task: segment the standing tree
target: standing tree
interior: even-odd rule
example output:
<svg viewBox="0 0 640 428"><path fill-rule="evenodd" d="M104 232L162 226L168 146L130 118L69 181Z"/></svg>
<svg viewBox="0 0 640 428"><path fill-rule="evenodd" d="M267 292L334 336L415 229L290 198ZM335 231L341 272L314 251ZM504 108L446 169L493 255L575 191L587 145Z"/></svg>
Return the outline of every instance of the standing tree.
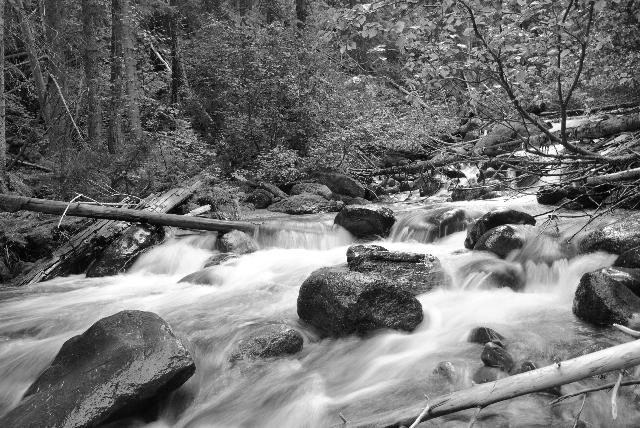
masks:
<svg viewBox="0 0 640 428"><path fill-rule="evenodd" d="M4 59L5 55L4 38L4 13L5 5L3 1L0 7L0 190L4 191L4 187L7 179L6 163L7 165L6 146L5 121L5 97L4 90L5 86L4 75Z"/></svg>
<svg viewBox="0 0 640 428"><path fill-rule="evenodd" d="M89 140L90 144L95 148L100 139L102 131L102 112L100 94L99 60L100 56L99 47L99 34L101 10L101 2L98 0L82 0L82 16L84 40L84 69L88 90L88 115L87 124Z"/></svg>
<svg viewBox="0 0 640 428"><path fill-rule="evenodd" d="M135 37L133 25L133 13L130 0L122 0L122 15L121 13L122 24L120 28L122 32L120 40L123 44L122 50L124 57L124 61L126 81L126 111L129 122L130 129L135 139L139 141L142 137L142 128L140 116L136 64L136 60Z"/></svg>
<svg viewBox="0 0 640 428"><path fill-rule="evenodd" d="M111 95L108 146L109 153L114 154L118 151L121 146L123 138L122 131L123 95L123 87L124 59L122 37L123 33L123 2L126 0L112 0L111 4L112 14L111 55L111 74L110 79Z"/></svg>

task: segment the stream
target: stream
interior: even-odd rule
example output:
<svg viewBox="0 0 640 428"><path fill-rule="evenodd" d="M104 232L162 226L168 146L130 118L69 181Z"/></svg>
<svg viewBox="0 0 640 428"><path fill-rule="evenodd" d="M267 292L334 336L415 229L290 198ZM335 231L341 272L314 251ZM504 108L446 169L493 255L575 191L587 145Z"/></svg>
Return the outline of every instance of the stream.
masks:
<svg viewBox="0 0 640 428"><path fill-rule="evenodd" d="M517 362L532 360L540 366L574 356L596 345L612 346L629 339L608 329L593 328L577 319L571 311L574 292L583 273L611 265L616 257L606 254L589 254L568 260L553 254L553 243L525 246L516 261L524 266L527 280L524 292L483 287L483 276L464 269L470 262L483 263L491 256L462 251L466 231L456 232L441 238L423 226L430 209L415 203L393 204L399 218L389 239L377 243L389 249L437 255L453 280L449 287L418 296L424 308L425 320L412 334L384 330L362 338L321 339L299 320L296 311L297 290L308 275L318 268L346 262L346 249L355 240L345 231L332 228L334 214L307 216L273 223L256 237L262 249L219 266L221 285L205 286L178 282L182 277L201 268L213 252L215 237L199 235L176 238L144 254L126 275L102 278L65 277L17 290L0 290L0 416L17 404L26 389L50 362L66 340L82 332L99 319L125 309L152 311L164 318L192 352L197 368L195 375L163 404L160 419L154 422L130 421L130 426L154 428L241 427L328 427L341 424L340 414L350 421L375 420L375 414L424 402L424 398L471 386L474 372L482 366L480 345L466 342L469 331L476 326L490 326L507 338L509 350ZM550 408L551 395L535 394L488 407L481 414L475 427L571 427L581 399ZM285 322L304 334L304 348L300 354L280 359L229 362L229 356L240 339L259 326ZM640 414L631 394L621 397L618 419L612 422L608 392L591 394L582 414L589 427L640 426ZM546 211L531 197L510 200L438 204L462 207L482 213L505 204L535 215ZM429 426L466 427L471 413L465 412L438 419ZM449 382L433 372L440 361L451 361L455 368L455 382ZM548 251L551 261L539 262L540 254ZM576 384L564 387L563 393L579 389ZM287 223L297 226L286 231Z"/></svg>

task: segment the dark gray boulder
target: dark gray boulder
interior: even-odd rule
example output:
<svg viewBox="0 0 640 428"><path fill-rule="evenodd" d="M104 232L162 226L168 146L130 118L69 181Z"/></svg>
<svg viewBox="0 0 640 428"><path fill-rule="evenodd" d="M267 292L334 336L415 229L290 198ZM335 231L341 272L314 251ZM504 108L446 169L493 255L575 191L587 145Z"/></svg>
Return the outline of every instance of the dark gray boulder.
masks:
<svg viewBox="0 0 640 428"><path fill-rule="evenodd" d="M473 225L468 229L467 236L464 243L466 248L473 249L480 238L491 229L500 226L508 224L518 224L535 225L536 221L534 217L526 213L511 209L499 209L490 211L475 221Z"/></svg>
<svg viewBox="0 0 640 428"><path fill-rule="evenodd" d="M523 231L511 225L503 225L491 229L479 238L474 247L474 250L481 251L488 251L493 253L501 258L505 258L513 251L522 248L525 242L525 237Z"/></svg>
<svg viewBox="0 0 640 428"><path fill-rule="evenodd" d="M115 275L126 271L135 261L139 255L147 249L164 241L164 228L148 225L132 225L118 238L104 249L101 255L89 266L86 275L88 277L99 277Z"/></svg>
<svg viewBox="0 0 640 428"><path fill-rule="evenodd" d="M299 332L286 325L270 325L257 330L248 337L240 341L230 360L234 361L246 359L271 358L295 354L301 351L303 347L303 337Z"/></svg>
<svg viewBox="0 0 640 428"><path fill-rule="evenodd" d="M634 248L640 247L640 214L634 214L621 219L610 225L593 230L586 234L579 244L579 249L581 253L587 253L597 251L604 251L616 254L622 254Z"/></svg>
<svg viewBox="0 0 640 428"><path fill-rule="evenodd" d="M475 327L469 334L467 341L471 343L477 343L483 345L489 342L496 341L504 341L504 337L493 329L486 327Z"/></svg>
<svg viewBox="0 0 640 428"><path fill-rule="evenodd" d="M640 247L634 248L624 252L615 260L614 266L618 267L633 268L640 268Z"/></svg>
<svg viewBox="0 0 640 428"><path fill-rule="evenodd" d="M378 236L383 237L387 237L395 221L395 217L392 210L386 207L353 205L343 207L334 220L334 224L341 226L355 236L361 238Z"/></svg>
<svg viewBox="0 0 640 428"><path fill-rule="evenodd" d="M564 188L556 186L543 186L539 188L536 194L536 198L538 203L545 205L556 205L566 197L567 197L568 193Z"/></svg>
<svg viewBox="0 0 640 428"><path fill-rule="evenodd" d="M596 325L610 325L614 323L635 327L640 326L640 282L640 270L619 268L604 268L584 275L581 279L575 294L573 304L573 313L583 320Z"/></svg>
<svg viewBox="0 0 640 428"><path fill-rule="evenodd" d="M250 236L244 232L236 230L226 233L216 241L216 246L219 251L226 253L233 253L239 255L253 253L259 249L257 242Z"/></svg>
<svg viewBox="0 0 640 428"><path fill-rule="evenodd" d="M262 209L266 208L274 202L274 195L270 192L264 189L256 189L248 196L246 200L254 205L255 209Z"/></svg>
<svg viewBox="0 0 640 428"><path fill-rule="evenodd" d="M351 245L347 250L346 257L347 255L347 263L351 264L354 259L368 253L382 251L389 251L384 247L377 245L369 244L363 245L365 244L358 244L356 245Z"/></svg>
<svg viewBox="0 0 640 428"><path fill-rule="evenodd" d="M365 187L357 180L344 174L333 172L322 172L316 174L315 177L319 183L326 185L333 193L339 194L351 197L359 197L367 199L367 196L370 196Z"/></svg>
<svg viewBox="0 0 640 428"><path fill-rule="evenodd" d="M189 283L199 285L218 285L222 284L224 279L220 273L213 267L209 267L192 273L182 278L177 282L182 283Z"/></svg>
<svg viewBox="0 0 640 428"><path fill-rule="evenodd" d="M493 342L487 342L484 346L481 356L482 362L488 367L494 367L499 368L507 372L511 371L515 364L512 356L500 345Z"/></svg>
<svg viewBox="0 0 640 428"><path fill-rule="evenodd" d="M318 183L298 183L293 185L290 191L291 195L310 194L317 195L322 197L326 199L331 199L333 192L326 185Z"/></svg>
<svg viewBox="0 0 640 428"><path fill-rule="evenodd" d="M316 270L305 280L300 289L297 304L297 312L300 318L314 327L323 335L336 337L354 334L363 334L378 329L387 328L412 332L423 320L423 313L421 304L410 292L400 289L387 279L378 275L350 271L345 265Z"/></svg>
<svg viewBox="0 0 640 428"><path fill-rule="evenodd" d="M153 401L180 387L195 372L195 364L190 354L165 321L155 314L141 311L123 311L98 321L82 334L66 341L53 361L28 389L20 403L0 420L0 426L16 428L29 427L96 427L108 421L145 411Z"/></svg>
<svg viewBox="0 0 640 428"><path fill-rule="evenodd" d="M421 254L372 249L370 250L360 250L356 255L354 250L351 257L347 256L349 269L353 271L364 273L373 273L390 279L399 288L410 292L415 295L423 293L443 286L447 279L439 259L429 254Z"/></svg>
<svg viewBox="0 0 640 428"><path fill-rule="evenodd" d="M270 211L279 212L296 215L307 214L312 214L326 212L337 212L342 208L343 204L341 201L328 200L318 195L307 194L303 194L290 196L269 206L268 209Z"/></svg>

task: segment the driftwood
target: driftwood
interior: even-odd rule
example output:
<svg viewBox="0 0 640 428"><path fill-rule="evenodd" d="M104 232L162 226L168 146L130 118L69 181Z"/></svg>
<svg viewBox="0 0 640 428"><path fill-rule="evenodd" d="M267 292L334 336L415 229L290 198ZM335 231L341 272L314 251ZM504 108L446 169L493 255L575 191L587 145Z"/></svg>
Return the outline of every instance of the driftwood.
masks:
<svg viewBox="0 0 640 428"><path fill-rule="evenodd" d="M11 212L25 210L56 215L64 215L149 224L161 226L169 226L187 229L227 232L233 230L252 232L258 227L253 223L238 221L230 221L216 220L183 215L167 214L163 212L114 207L78 202L68 203L64 202L10 195L0 195L0 210Z"/></svg>
<svg viewBox="0 0 640 428"><path fill-rule="evenodd" d="M101 220L92 224L72 237L67 243L55 250L50 258L41 260L35 263L31 270L17 278L13 281L12 285L21 286L48 280L65 274L82 272L95 257L105 243L118 236L131 225L125 222L109 220ZM199 180L188 186L174 189L157 196L150 197L138 204L138 208L146 211L158 213L166 212L183 202L202 184ZM11 210L20 206L13 203ZM5 210L5 204L1 202L0 207Z"/></svg>
<svg viewBox="0 0 640 428"><path fill-rule="evenodd" d="M640 339L631 342L616 346L538 369L490 382L474 386L470 388L450 393L430 400L428 408L424 413L424 406L416 405L393 411L380 415L372 415L370 419L358 421L340 425L346 427L393 427L410 426L419 417L422 422L466 409L483 408L491 404L528 394L542 391L555 387L613 371L620 370L640 365Z"/></svg>

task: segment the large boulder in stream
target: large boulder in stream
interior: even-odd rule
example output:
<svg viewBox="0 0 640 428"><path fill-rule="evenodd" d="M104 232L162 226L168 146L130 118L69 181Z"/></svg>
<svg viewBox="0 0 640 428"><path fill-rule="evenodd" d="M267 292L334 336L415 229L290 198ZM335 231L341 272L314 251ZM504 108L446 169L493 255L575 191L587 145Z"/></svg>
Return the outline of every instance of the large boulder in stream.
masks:
<svg viewBox="0 0 640 428"><path fill-rule="evenodd" d="M500 226L508 224L516 225L518 224L535 225L536 221L534 217L526 213L511 209L496 209L488 212L481 217L468 229L467 236L464 243L465 247L469 249L473 249L480 238L491 229Z"/></svg>
<svg viewBox="0 0 640 428"><path fill-rule="evenodd" d="M237 255L252 253L259 250L259 246L253 238L244 232L236 230L226 233L216 241L216 245L218 250L224 253L233 253Z"/></svg>
<svg viewBox="0 0 640 428"><path fill-rule="evenodd" d="M351 197L358 197L367 199L371 199L372 196L360 182L353 178L341 173L333 172L319 172L314 175L314 178L320 183L325 185L334 193Z"/></svg>
<svg viewBox="0 0 640 428"><path fill-rule="evenodd" d="M474 247L474 250L481 251L488 251L493 253L501 258L505 258L513 251L522 248L525 242L525 231L521 228L515 227L511 225L503 225L491 229L480 237Z"/></svg>
<svg viewBox="0 0 640 428"><path fill-rule="evenodd" d="M295 354L301 351L303 347L303 337L299 332L286 325L271 325L259 329L246 338L240 341L236 349L232 354L230 360L235 361L245 359L271 358Z"/></svg>
<svg viewBox="0 0 640 428"><path fill-rule="evenodd" d="M314 327L323 335L338 337L353 334L363 334L378 329L387 328L412 332L423 320L423 311L420 302L408 291L400 289L388 278L375 274L350 271L347 266L325 267L315 271L305 280L300 289L297 304L297 312L300 318Z"/></svg>
<svg viewBox="0 0 640 428"><path fill-rule="evenodd" d="M604 268L584 275L581 279L575 294L573 304L573 313L580 318L590 323L598 325L610 325L615 323L636 328L640 326L640 269Z"/></svg>
<svg viewBox="0 0 640 428"><path fill-rule="evenodd" d="M614 266L618 267L635 268L640 268L640 247L636 248L633 248L621 254L615 261Z"/></svg>
<svg viewBox="0 0 640 428"><path fill-rule="evenodd" d="M302 193L304 194L294 195L286 198L269 206L267 210L272 211L296 215L305 214L312 214L326 212L338 212L344 204L340 201L328 200L321 196L312 194Z"/></svg>
<svg viewBox="0 0 640 428"><path fill-rule="evenodd" d="M361 238L372 237L377 236L384 237L388 236L392 226L395 222L395 217L392 210L388 208L371 205L367 206L357 205L350 205L343 208L334 219L334 223L344 228L356 237Z"/></svg>
<svg viewBox="0 0 640 428"><path fill-rule="evenodd" d="M444 285L447 279L439 259L429 254L424 254L390 251L378 246L367 246L357 245L349 248L347 254L348 266L350 270L363 273L373 273L390 279L398 287L415 295L426 292Z"/></svg>
<svg viewBox="0 0 640 428"><path fill-rule="evenodd" d="M613 224L590 231L579 243L579 249L581 253L587 253L597 251L604 251L616 254L621 254L633 249L640 247L640 214L635 214L619 220Z"/></svg>
<svg viewBox="0 0 640 428"><path fill-rule="evenodd" d="M326 199L332 199L333 192L326 185L318 183L297 183L292 186L291 191L290 190L291 195L310 194L317 195L322 197Z"/></svg>
<svg viewBox="0 0 640 428"><path fill-rule="evenodd" d="M164 233L163 228L149 225L132 225L122 235L109 245L106 248L102 253L89 267L86 273L86 277L100 277L114 275L124 272L130 267L139 255L147 249L164 241Z"/></svg>
<svg viewBox="0 0 640 428"><path fill-rule="evenodd" d="M0 426L16 428L29 427L93 427L124 417L149 411L156 400L181 386L195 372L195 364L190 354L165 321L155 314L141 311L123 311L98 321L82 334L66 341L53 361L27 390L21 402L0 420Z"/></svg>

